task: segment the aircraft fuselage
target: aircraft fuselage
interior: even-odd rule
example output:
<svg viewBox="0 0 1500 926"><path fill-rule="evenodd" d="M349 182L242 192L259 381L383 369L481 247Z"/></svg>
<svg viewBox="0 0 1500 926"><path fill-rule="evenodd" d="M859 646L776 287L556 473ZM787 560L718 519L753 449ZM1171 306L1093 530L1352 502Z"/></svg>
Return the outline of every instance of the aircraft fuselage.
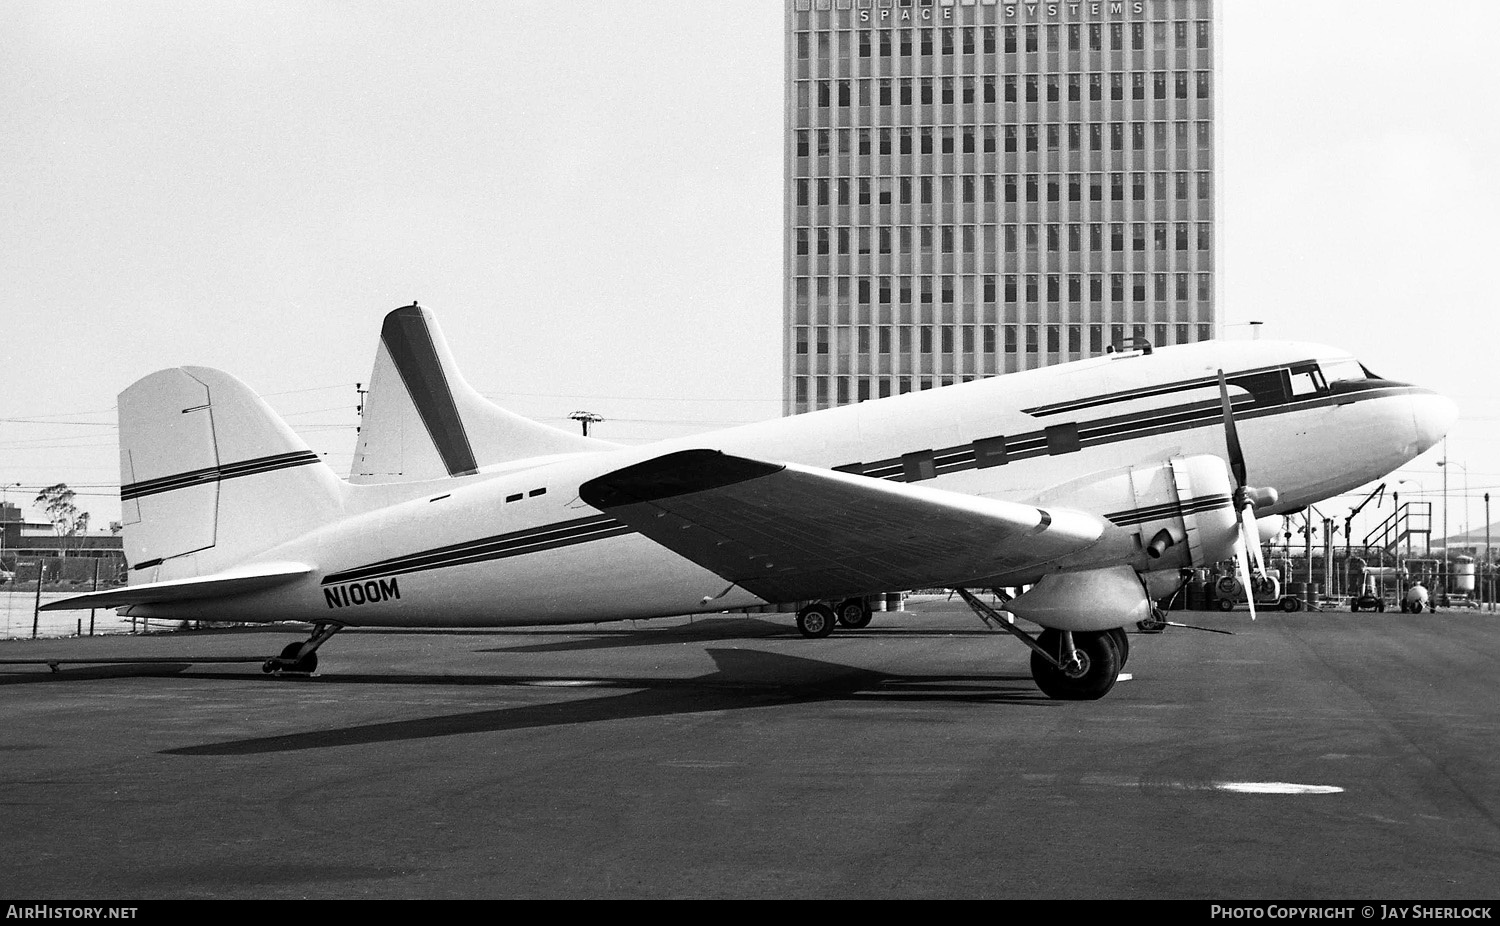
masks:
<svg viewBox="0 0 1500 926"><path fill-rule="evenodd" d="M604 621L726 610L768 603L581 501L579 487L595 477L671 451L702 448L764 460L791 462L996 499L1078 506L1071 485L1123 467L1195 455L1226 456L1218 371L1224 370L1252 485L1274 487L1281 499L1259 516L1292 511L1381 477L1435 444L1454 415L1448 400L1416 387L1353 374L1349 356L1317 345L1273 342L1209 342L1140 353L1128 352L755 424L641 447L566 454L487 467L475 475L394 486L349 486L346 517L267 551L255 560L313 563L309 576L276 588L215 602L135 605L129 613L147 616L235 621L303 620L370 626L487 626ZM1036 573L988 575L988 585L1019 585L1036 581Z"/></svg>

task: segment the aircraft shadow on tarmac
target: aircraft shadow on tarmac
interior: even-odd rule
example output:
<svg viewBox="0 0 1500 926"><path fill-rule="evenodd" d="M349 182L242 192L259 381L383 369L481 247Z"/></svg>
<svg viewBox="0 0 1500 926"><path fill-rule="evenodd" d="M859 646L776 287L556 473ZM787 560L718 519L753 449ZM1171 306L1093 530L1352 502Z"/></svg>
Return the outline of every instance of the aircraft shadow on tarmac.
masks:
<svg viewBox="0 0 1500 926"><path fill-rule="evenodd" d="M38 671L38 665L0 667L0 686L34 684L48 684L69 681L97 680L136 677L152 677L193 675L187 671L195 664L192 660L176 660L164 658L159 661L137 664L110 663L106 661L66 669L60 672Z"/></svg>
<svg viewBox="0 0 1500 926"><path fill-rule="evenodd" d="M754 651L709 648L717 671L693 679L629 678L569 679L506 676L486 677L484 683L533 687L604 688L622 692L602 697L453 714L167 749L162 754L188 756L225 756L283 752L579 724L614 720L843 701L931 701L1055 705L1038 691L1029 675L937 676L901 676L813 660ZM305 680L323 683L400 683L404 680L387 676L332 676ZM464 677L412 677L411 683L469 684Z"/></svg>
<svg viewBox="0 0 1500 926"><path fill-rule="evenodd" d="M538 653L572 652L723 640L748 640L796 637L801 636L791 623L780 623L759 619L724 618L697 621L689 625L664 628L603 628L583 630L551 627L536 634L554 639L561 631L577 638L571 640L516 646L504 646L475 652ZM869 627L850 632L852 638L899 637L905 639L964 636L995 636L995 631L977 627L971 631L932 630L903 626L899 627ZM508 630L504 636L512 640L517 634Z"/></svg>

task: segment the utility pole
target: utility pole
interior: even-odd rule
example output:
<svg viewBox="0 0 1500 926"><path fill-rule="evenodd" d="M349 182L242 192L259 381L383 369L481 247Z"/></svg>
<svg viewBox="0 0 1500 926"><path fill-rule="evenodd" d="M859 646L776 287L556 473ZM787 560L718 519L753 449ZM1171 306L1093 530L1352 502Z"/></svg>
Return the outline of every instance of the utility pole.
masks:
<svg viewBox="0 0 1500 926"><path fill-rule="evenodd" d="M356 382L357 403L356 410L358 418L361 424L356 426L356 435L362 430L362 422L365 404L365 397L369 391L362 388L362 383Z"/></svg>
<svg viewBox="0 0 1500 926"><path fill-rule="evenodd" d="M1446 436L1443 441L1443 459L1440 464L1443 474L1442 490L1443 506L1443 533L1444 537L1443 546L1442 581L1443 592L1441 597L1443 606L1448 607L1449 583L1449 536L1448 509L1447 454L1447 441Z"/></svg>
<svg viewBox="0 0 1500 926"><path fill-rule="evenodd" d="M569 418L580 422L583 436L588 437L590 430L590 424L605 421L602 417L593 413L579 410L581 411L575 411L568 416Z"/></svg>
<svg viewBox="0 0 1500 926"><path fill-rule="evenodd" d="M1325 594L1333 594L1332 584L1334 579L1333 564L1333 549L1334 519L1323 515L1321 519L1323 528L1323 550L1325 578L1324 589Z"/></svg>
<svg viewBox="0 0 1500 926"><path fill-rule="evenodd" d="M1307 571L1307 585L1310 591L1313 582L1312 559L1312 535L1314 531L1313 524L1313 510L1310 506L1304 512L1305 559Z"/></svg>

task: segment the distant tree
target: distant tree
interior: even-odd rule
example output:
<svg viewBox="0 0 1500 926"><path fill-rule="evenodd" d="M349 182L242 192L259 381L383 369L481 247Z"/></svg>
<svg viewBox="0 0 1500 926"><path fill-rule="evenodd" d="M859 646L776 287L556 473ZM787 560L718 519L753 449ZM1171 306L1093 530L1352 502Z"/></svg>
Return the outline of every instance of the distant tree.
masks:
<svg viewBox="0 0 1500 926"><path fill-rule="evenodd" d="M65 483L59 483L42 490L33 503L46 512L60 540L60 553L66 555L69 537L75 539L74 548L81 547L90 518L89 512L79 512L73 501L76 495Z"/></svg>

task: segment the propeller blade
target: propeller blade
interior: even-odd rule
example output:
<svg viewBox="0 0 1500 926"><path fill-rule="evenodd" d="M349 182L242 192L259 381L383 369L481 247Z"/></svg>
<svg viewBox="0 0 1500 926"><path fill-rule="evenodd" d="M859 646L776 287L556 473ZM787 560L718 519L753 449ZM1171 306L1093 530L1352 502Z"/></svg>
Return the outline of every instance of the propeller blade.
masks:
<svg viewBox="0 0 1500 926"><path fill-rule="evenodd" d="M1240 580L1244 587L1249 608L1251 620L1255 621L1257 617L1255 601L1256 588L1252 581L1248 563L1249 554L1242 536L1235 546L1236 561L1239 568Z"/></svg>
<svg viewBox="0 0 1500 926"><path fill-rule="evenodd" d="M1227 380L1222 369L1218 369L1218 373L1222 410L1231 472L1235 479L1237 492L1244 489L1247 479L1244 455L1239 439L1232 411L1232 405L1227 386Z"/></svg>
<svg viewBox="0 0 1500 926"><path fill-rule="evenodd" d="M1263 580L1266 575L1258 531L1255 522L1254 514L1255 506L1251 504L1240 509L1239 516L1242 543L1245 547L1249 556L1249 566L1252 576L1258 581Z"/></svg>

